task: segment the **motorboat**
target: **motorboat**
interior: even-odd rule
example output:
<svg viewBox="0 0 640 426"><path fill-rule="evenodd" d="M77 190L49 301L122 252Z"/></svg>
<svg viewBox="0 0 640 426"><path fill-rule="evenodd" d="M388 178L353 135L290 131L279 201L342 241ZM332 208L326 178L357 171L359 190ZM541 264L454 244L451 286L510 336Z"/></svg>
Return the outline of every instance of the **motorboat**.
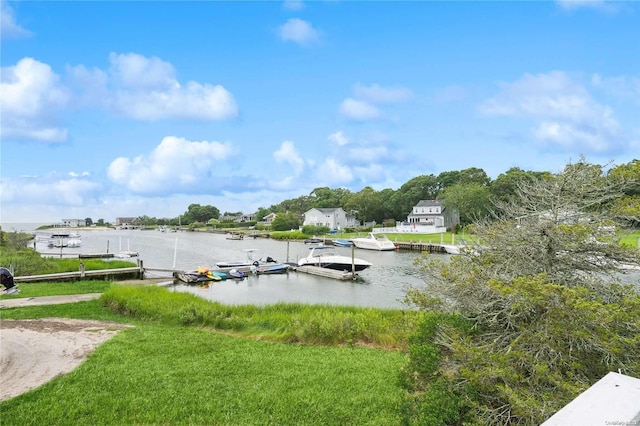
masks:
<svg viewBox="0 0 640 426"><path fill-rule="evenodd" d="M255 259L255 253L259 250L255 249L245 249L246 259L231 261L224 261L216 262L215 266L217 271L226 272L234 269L241 272L248 273L246 272L267 273L279 273L286 272L289 268L289 266L278 262L269 256L263 258Z"/></svg>
<svg viewBox="0 0 640 426"><path fill-rule="evenodd" d="M377 233L370 233L365 237L355 238L351 240L357 248L373 250L384 251L396 250L396 246L385 234Z"/></svg>
<svg viewBox="0 0 640 426"><path fill-rule="evenodd" d="M340 238L333 240L333 244L334 246L343 247L349 247L353 246L353 242L349 240Z"/></svg>
<svg viewBox="0 0 640 426"><path fill-rule="evenodd" d="M368 261L350 256L341 255L333 246L317 245L309 249L309 255L298 260L298 266L313 266L331 269L341 271L361 271L372 266L372 264Z"/></svg>

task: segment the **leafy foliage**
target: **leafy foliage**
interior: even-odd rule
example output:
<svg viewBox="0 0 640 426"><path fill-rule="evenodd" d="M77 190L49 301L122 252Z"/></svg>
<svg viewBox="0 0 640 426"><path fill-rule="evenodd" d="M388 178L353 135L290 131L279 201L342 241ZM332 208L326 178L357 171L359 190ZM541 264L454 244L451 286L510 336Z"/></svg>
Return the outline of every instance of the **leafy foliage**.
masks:
<svg viewBox="0 0 640 426"><path fill-rule="evenodd" d="M425 309L459 314L473 325L472 331L440 324L436 333L416 337L425 345L436 344L439 349L436 369L433 358L411 354L414 371L426 371L412 388L426 388L435 384L459 399L457 418L442 423L495 424L539 424L609 371L619 369L626 374L640 377L640 296L636 287L621 284L620 279L626 264L640 264L640 253L620 244L614 231L616 218L611 213L611 206L625 194L628 182L603 176L601 167L582 162L567 165L561 173L546 178L520 181L517 186L517 197L501 204L499 217L476 222L473 226L477 244L449 262L426 256L422 263L430 278L427 290L409 292L408 300Z"/></svg>

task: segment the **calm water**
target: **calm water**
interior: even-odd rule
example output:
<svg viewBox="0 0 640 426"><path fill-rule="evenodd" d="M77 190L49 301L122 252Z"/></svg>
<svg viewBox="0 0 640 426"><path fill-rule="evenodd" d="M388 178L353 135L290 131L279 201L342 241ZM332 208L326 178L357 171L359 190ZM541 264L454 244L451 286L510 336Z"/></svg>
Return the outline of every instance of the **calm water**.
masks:
<svg viewBox="0 0 640 426"><path fill-rule="evenodd" d="M383 252L355 249L355 256L370 261L374 266L360 273L358 281L344 281L293 272L287 274L251 276L241 281L224 281L212 284L207 288L179 285L172 287L177 291L187 291L208 299L230 304L270 304L280 302L295 302L389 308L407 308L401 301L409 287L425 287L422 275L413 262L420 253L396 252ZM281 242L263 238L238 240L227 240L224 235L198 232L170 232L127 230L81 230L82 247L76 248L47 248L46 232L38 233L36 248L39 252L51 254L68 253L114 253L124 250L138 251L145 268L193 270L199 266L212 267L216 262L246 259L246 249L258 249L254 257L270 256L278 261L295 262L307 253L310 246L300 242ZM341 254L351 256L351 248L337 248ZM159 272L157 276L168 276Z"/></svg>

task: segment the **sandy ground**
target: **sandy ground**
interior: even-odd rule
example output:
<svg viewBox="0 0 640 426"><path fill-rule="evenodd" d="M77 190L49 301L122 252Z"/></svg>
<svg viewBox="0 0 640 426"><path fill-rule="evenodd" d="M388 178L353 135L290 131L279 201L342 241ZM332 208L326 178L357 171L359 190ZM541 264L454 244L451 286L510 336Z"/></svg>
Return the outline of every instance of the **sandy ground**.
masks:
<svg viewBox="0 0 640 426"><path fill-rule="evenodd" d="M128 326L121 324L87 320L79 320L56 318L34 320L0 320L0 402L35 388L60 375L68 373L79 365L101 344Z"/></svg>

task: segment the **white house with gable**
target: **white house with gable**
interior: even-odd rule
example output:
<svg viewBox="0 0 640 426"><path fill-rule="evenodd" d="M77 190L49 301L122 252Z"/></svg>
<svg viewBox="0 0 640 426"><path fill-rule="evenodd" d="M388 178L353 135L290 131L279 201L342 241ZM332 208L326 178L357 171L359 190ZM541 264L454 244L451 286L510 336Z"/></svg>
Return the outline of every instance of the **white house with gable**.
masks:
<svg viewBox="0 0 640 426"><path fill-rule="evenodd" d="M346 213L343 209L338 207L339 208L313 208L304 213L304 218L303 225L326 226L333 230L333 229L338 230L343 229L346 227L352 227L360 225L357 220L353 215Z"/></svg>
<svg viewBox="0 0 640 426"><path fill-rule="evenodd" d="M443 233L450 229L452 225L460 223L459 215L456 210L446 208L441 201L437 200L420 200L412 209L411 213L407 216L407 220L403 222L397 222L395 228L374 228L373 232L422 233L421 234Z"/></svg>

